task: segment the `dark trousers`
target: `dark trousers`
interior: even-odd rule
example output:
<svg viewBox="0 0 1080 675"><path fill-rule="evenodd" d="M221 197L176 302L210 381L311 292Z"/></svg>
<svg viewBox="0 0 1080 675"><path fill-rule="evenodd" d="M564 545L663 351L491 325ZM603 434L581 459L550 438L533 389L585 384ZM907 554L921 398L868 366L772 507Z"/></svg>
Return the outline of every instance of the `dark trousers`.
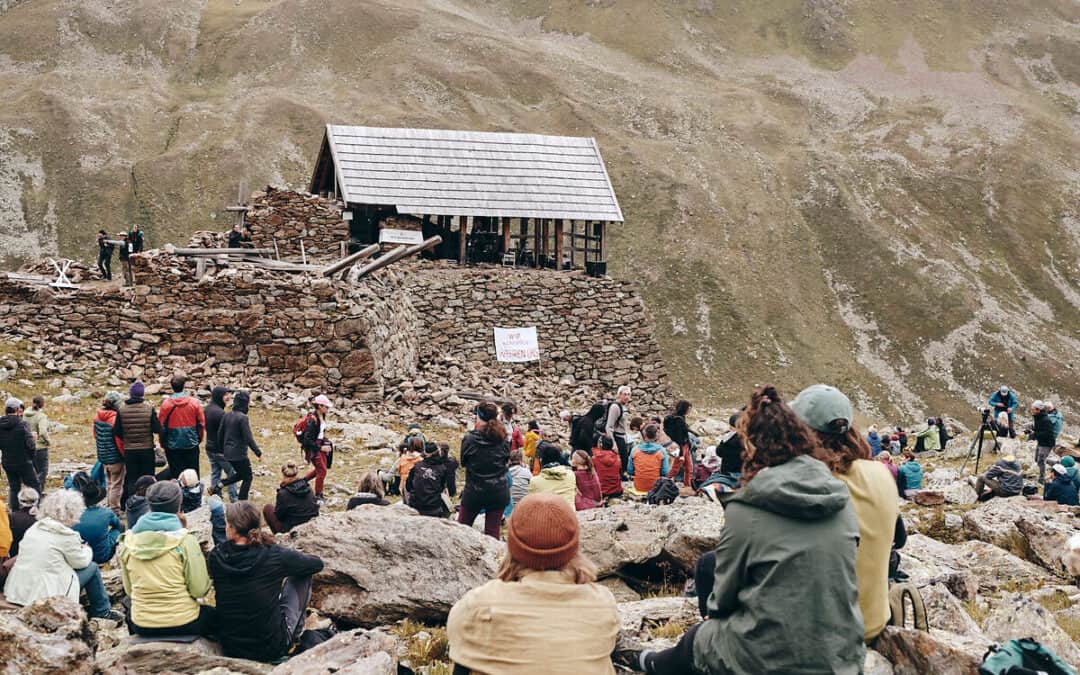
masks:
<svg viewBox="0 0 1080 675"><path fill-rule="evenodd" d="M112 257L111 252L108 256L100 252L97 263L98 270L106 280L112 280L111 271L111 261Z"/></svg>
<svg viewBox="0 0 1080 675"><path fill-rule="evenodd" d="M614 434L613 437L621 462L621 470L624 474L627 472L629 453L625 435L619 434Z"/></svg>
<svg viewBox="0 0 1080 675"><path fill-rule="evenodd" d="M179 479L181 472L189 468L193 469L199 476L199 449L197 447L188 449L166 449L165 453L168 469L168 478Z"/></svg>
<svg viewBox="0 0 1080 675"><path fill-rule="evenodd" d="M32 462L34 467L35 473L38 479L39 492L43 493L45 488L48 474L49 464L49 447L37 448L34 454Z"/></svg>
<svg viewBox="0 0 1080 675"><path fill-rule="evenodd" d="M221 481L221 485L226 487L238 482L241 484L238 495L240 500L247 500L253 479L252 467L249 459L241 460L229 460L232 466L235 471L234 475Z"/></svg>
<svg viewBox="0 0 1080 675"><path fill-rule="evenodd" d="M460 506L458 522L471 527L483 509L485 517L484 533L489 536L498 540L500 539L500 529L504 511L507 505L504 501L501 505L484 504L486 505L470 504L467 499L463 499Z"/></svg>
<svg viewBox="0 0 1080 675"><path fill-rule="evenodd" d="M195 621L179 626L172 627L146 628L140 627L133 623L130 611L126 613L129 632L133 634L148 638L196 635L205 636L213 636L216 632L216 617L214 608L202 604L199 609L199 615Z"/></svg>
<svg viewBox="0 0 1080 675"><path fill-rule="evenodd" d="M708 617L707 603L714 586L716 569L716 551L708 551L698 559L695 569L695 591L697 595L700 615L704 618Z"/></svg>
<svg viewBox="0 0 1080 675"><path fill-rule="evenodd" d="M312 576L304 577L287 577L283 584L280 597L280 605L286 634L290 640L289 648L298 641L304 629L305 616L306 610L310 602L312 593Z"/></svg>
<svg viewBox="0 0 1080 675"><path fill-rule="evenodd" d="M127 499L135 493L134 483L142 476L153 476L155 471L155 454L152 448L143 450L126 450L124 456L125 470L124 489L121 504L126 505Z"/></svg>
<svg viewBox="0 0 1080 675"><path fill-rule="evenodd" d="M702 624L699 623L692 627L683 635L675 646L669 649L650 654L646 659L645 672L654 675L691 675L701 672L694 668L693 643L696 633Z"/></svg>
<svg viewBox="0 0 1080 675"><path fill-rule="evenodd" d="M18 509L18 493L24 485L37 489L40 495L43 487L39 485L33 463L30 458L26 458L21 464L3 467L9 483L9 509L12 512Z"/></svg>

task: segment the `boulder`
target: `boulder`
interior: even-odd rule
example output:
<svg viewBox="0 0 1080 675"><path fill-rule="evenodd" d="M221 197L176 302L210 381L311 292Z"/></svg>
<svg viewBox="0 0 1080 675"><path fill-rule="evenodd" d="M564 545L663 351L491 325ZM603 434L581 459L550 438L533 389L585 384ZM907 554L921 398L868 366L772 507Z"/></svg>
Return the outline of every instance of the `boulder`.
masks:
<svg viewBox="0 0 1080 675"><path fill-rule="evenodd" d="M368 448L396 448L403 438L401 434L374 424L360 423L347 423L339 427L341 436L346 442Z"/></svg>
<svg viewBox="0 0 1080 675"><path fill-rule="evenodd" d="M927 632L888 626L874 643L874 649L890 662L896 675L923 675L927 673L938 675L971 675L977 671L990 641L982 635L963 636L941 631Z"/></svg>
<svg viewBox="0 0 1080 675"><path fill-rule="evenodd" d="M129 640L115 648L98 653L95 662L98 672L120 675L134 675L159 672L194 674L212 671L217 675L260 675L270 672L270 665L259 662L222 656L220 644L201 638L191 643L162 642L142 642L134 643Z"/></svg>
<svg viewBox="0 0 1080 675"><path fill-rule="evenodd" d="M986 619L984 629L986 635L1000 643L1016 638L1033 637L1050 648L1064 661L1071 664L1080 663L1080 649L1058 624L1053 615L1039 603L1024 594L1017 593L1005 596Z"/></svg>
<svg viewBox="0 0 1080 675"><path fill-rule="evenodd" d="M340 625L352 627L373 627L389 624L405 618L430 623L443 623L452 605L469 590L495 578L502 546L498 541L449 520L415 515L415 511L390 507L363 506L349 511L324 514L278 538L279 543L321 558L326 568L315 577L311 605Z"/></svg>
<svg viewBox="0 0 1080 675"><path fill-rule="evenodd" d="M911 495L911 501L916 504L922 506L936 506L944 504L945 498L943 492L936 490L920 490Z"/></svg>
<svg viewBox="0 0 1080 675"><path fill-rule="evenodd" d="M872 649L867 649L863 669L863 675L894 675L893 665L878 652Z"/></svg>
<svg viewBox="0 0 1080 675"><path fill-rule="evenodd" d="M623 580L616 577L608 577L598 581L599 584L608 588L612 593L615 598L616 602L628 602L640 600L642 599L640 594L632 588Z"/></svg>
<svg viewBox="0 0 1080 675"><path fill-rule="evenodd" d="M288 660L271 671L271 675L328 675L332 673L355 675L396 675L398 668L397 656L399 641L396 637L382 630L371 630L357 629L341 633L314 648Z"/></svg>
<svg viewBox="0 0 1080 675"><path fill-rule="evenodd" d="M949 484L942 489L942 492L945 502L951 504L971 504L976 502L978 496L973 486L965 480L960 480Z"/></svg>
<svg viewBox="0 0 1080 675"><path fill-rule="evenodd" d="M964 514L963 518L965 530L972 537L1021 554L1027 559L1060 576L1069 576L1062 561L1062 556L1067 550L1066 541L1078 531L1075 526L1077 509L1019 497L1005 499L993 499Z"/></svg>
<svg viewBox="0 0 1080 675"><path fill-rule="evenodd" d="M966 541L957 545L949 545L919 534L909 536L906 546L900 552L902 559L901 568L911 576L911 581L920 587L936 580L944 580L956 573L971 573L977 580L981 591L993 591L1005 586L1024 586L1037 587L1047 576L1042 569L991 544L980 541Z"/></svg>
<svg viewBox="0 0 1080 675"><path fill-rule="evenodd" d="M618 603L618 609L620 624L620 632L636 635L648 630L648 628L675 621L690 626L701 621L696 599L684 597L658 597L647 599Z"/></svg>
<svg viewBox="0 0 1080 675"><path fill-rule="evenodd" d="M937 582L929 584L919 589L926 606L928 619L931 629L945 631L958 634L978 634L981 629L968 613L963 604L956 596L952 594L944 583Z"/></svg>
<svg viewBox="0 0 1080 675"><path fill-rule="evenodd" d="M53 597L33 603L16 612L0 612L0 660L5 672L21 673L60 672L77 675L89 675L94 672L92 653L88 641L91 637L85 612L78 604L64 597Z"/></svg>
<svg viewBox="0 0 1080 675"><path fill-rule="evenodd" d="M723 508L718 504L699 498L678 499L674 504L661 506L627 502L606 508L579 512L582 552L599 567L601 577L609 575L628 565L667 563L672 565L683 575L691 575L700 555L715 548L718 544L724 521Z"/></svg>

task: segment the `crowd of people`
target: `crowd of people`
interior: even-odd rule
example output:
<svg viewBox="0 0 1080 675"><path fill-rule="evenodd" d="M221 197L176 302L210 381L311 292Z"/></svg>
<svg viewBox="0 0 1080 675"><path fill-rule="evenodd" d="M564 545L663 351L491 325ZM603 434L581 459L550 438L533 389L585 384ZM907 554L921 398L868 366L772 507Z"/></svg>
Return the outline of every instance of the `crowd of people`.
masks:
<svg viewBox="0 0 1080 675"><path fill-rule="evenodd" d="M835 387L814 384L787 403L773 386L758 387L714 446L704 447L686 420L692 404L679 400L666 418L632 416L629 386L580 414L561 414L570 447L563 449L558 430L545 430L534 420L521 426L513 403L480 402L455 459L447 444L429 441L418 427L409 428L391 471L366 473L346 509L388 505L394 494L424 517L451 518L470 528L482 516L484 534L508 543L498 578L464 595L449 616L450 655L459 672L528 672L542 664L546 672L609 673L619 624L613 596L596 582L596 568L580 554L577 511L602 508L612 497L662 503L697 495L724 503L726 524L718 547L698 560L693 586L703 618L669 650L636 654L634 664L646 673L859 672L865 651L890 621L889 581L902 578L894 563L907 535L898 504L923 488L922 456L943 449L950 439L941 418L929 418L920 431L857 430L851 400ZM68 477L63 488L45 491L49 441L43 398L36 398L28 412L18 399L8 399L0 425L0 449L9 484L9 510L0 505L0 550L4 595L15 605L61 594L77 601L84 590L90 616L126 622L131 633L150 638L199 635L216 637L227 655L273 662L292 651L301 639L314 575L323 568L320 559L278 546L272 537L319 517L334 446L326 431L332 401L321 394L293 429L299 457L282 464L275 501L260 508L249 500L253 476L251 455L262 462L262 451L250 429L248 393L217 385L205 407L187 391L187 378L177 374L159 410L148 403L142 383L105 395L92 425L98 468ZM1002 456L972 484L984 498L1021 494L1024 479L1015 456ZM1051 404L1037 400L1030 408L1040 482L1063 420ZM1045 485L1044 499L1076 505L1080 482L1074 458L1063 455ZM214 546L207 554L186 526L186 514L205 506L209 509ZM119 566L124 584L123 613L115 611L101 578L101 565ZM205 487L199 453L203 444L211 471ZM550 625L560 626L558 647L545 635ZM513 614L516 620L493 625L494 617ZM459 496L458 469L465 475Z"/></svg>

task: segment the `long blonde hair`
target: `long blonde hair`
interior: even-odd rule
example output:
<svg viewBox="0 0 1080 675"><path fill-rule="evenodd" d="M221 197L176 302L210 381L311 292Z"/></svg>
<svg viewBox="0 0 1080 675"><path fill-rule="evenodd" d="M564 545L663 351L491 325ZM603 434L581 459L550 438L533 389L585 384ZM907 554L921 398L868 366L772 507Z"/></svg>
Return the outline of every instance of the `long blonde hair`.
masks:
<svg viewBox="0 0 1080 675"><path fill-rule="evenodd" d="M575 584L584 584L596 581L598 570L595 564L583 555L579 553L558 571L566 572L572 576ZM508 553L502 561L497 575L500 580L506 582L513 582L520 581L528 572L537 571L514 560Z"/></svg>

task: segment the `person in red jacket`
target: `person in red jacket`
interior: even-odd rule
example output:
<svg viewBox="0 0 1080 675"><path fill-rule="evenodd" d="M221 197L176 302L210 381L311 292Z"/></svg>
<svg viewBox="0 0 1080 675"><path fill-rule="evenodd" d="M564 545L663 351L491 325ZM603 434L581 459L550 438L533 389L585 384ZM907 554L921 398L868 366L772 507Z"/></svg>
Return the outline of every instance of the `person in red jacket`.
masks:
<svg viewBox="0 0 1080 675"><path fill-rule="evenodd" d="M621 478L621 458L615 450L615 444L611 436L600 435L597 447L593 449L592 462L600 484L602 497L617 497L622 495L623 489Z"/></svg>
<svg viewBox="0 0 1080 675"><path fill-rule="evenodd" d="M511 451L523 449L524 445L524 435L519 426L513 421L518 408L513 403L504 403L501 407L501 415L503 423L507 433L507 438L511 444Z"/></svg>
<svg viewBox="0 0 1080 675"><path fill-rule="evenodd" d="M173 377L170 384L174 393L164 401L158 414L160 422L160 442L167 458L169 478L177 479L184 470L192 469L199 475L199 446L203 441L206 424L203 409L198 400L184 392L187 380L185 375L179 374Z"/></svg>
<svg viewBox="0 0 1080 675"><path fill-rule="evenodd" d="M574 470L576 483L575 510L580 511L599 507L603 505L603 499L600 484L592 461L589 455L583 451L578 450L573 453L571 460L571 465Z"/></svg>

